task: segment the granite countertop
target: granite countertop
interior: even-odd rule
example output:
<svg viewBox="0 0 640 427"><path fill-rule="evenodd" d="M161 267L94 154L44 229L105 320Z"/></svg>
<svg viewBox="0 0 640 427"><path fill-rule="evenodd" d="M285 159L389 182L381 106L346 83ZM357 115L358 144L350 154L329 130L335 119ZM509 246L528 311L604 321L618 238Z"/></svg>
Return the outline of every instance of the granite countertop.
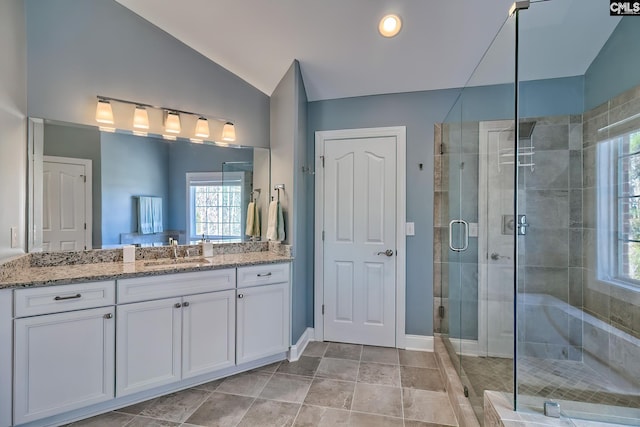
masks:
<svg viewBox="0 0 640 427"><path fill-rule="evenodd" d="M98 281L189 272L205 271L226 268L285 262L290 262L293 257L276 254L270 251L260 251L243 253L215 255L207 258L193 256L193 262L188 262L188 259L180 258L178 263L172 264L170 259L158 259L152 260L146 259L138 260L134 263L112 262L41 267L29 267L16 270L0 280L0 289L78 283Z"/></svg>

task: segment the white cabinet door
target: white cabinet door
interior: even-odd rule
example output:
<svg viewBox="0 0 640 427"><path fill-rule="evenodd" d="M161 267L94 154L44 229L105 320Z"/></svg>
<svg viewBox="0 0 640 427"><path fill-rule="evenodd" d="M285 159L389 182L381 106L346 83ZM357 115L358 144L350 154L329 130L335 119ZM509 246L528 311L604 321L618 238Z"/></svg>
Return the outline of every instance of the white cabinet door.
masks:
<svg viewBox="0 0 640 427"><path fill-rule="evenodd" d="M114 398L114 388L115 320L113 307L105 307L71 312L16 319L14 323L15 344L14 351L14 424L22 424Z"/></svg>
<svg viewBox="0 0 640 427"><path fill-rule="evenodd" d="M117 306L117 321L116 396L120 397L159 386L179 381L181 377L181 330L182 298L170 298L160 300L121 305Z"/></svg>
<svg viewBox="0 0 640 427"><path fill-rule="evenodd" d="M223 291L183 297L183 330L182 377L187 378L210 372L235 365L235 290Z"/></svg>
<svg viewBox="0 0 640 427"><path fill-rule="evenodd" d="M289 284L284 282L279 284L251 287L237 290L237 363L240 364L275 354L287 351L289 346Z"/></svg>

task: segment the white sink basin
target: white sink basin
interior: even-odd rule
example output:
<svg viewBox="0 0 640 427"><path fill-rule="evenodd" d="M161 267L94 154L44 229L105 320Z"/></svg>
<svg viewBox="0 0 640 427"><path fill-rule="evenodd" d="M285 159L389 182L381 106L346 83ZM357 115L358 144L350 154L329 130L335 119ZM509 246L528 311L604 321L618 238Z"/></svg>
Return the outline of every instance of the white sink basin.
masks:
<svg viewBox="0 0 640 427"><path fill-rule="evenodd" d="M197 267L209 265L211 264L209 260L200 257L198 258L191 258L169 259L162 259L143 262L145 267L173 267L171 266L180 267Z"/></svg>

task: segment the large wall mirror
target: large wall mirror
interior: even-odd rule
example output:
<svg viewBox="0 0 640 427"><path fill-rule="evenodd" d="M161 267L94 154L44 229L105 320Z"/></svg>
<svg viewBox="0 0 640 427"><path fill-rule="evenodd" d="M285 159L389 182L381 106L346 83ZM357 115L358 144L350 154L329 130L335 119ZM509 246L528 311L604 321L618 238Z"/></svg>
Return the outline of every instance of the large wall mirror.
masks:
<svg viewBox="0 0 640 427"><path fill-rule="evenodd" d="M270 179L269 149L196 143L183 139L171 141L159 137L134 135L130 132L103 132L96 127L31 118L29 144L30 157L29 180L29 251L55 251L114 248L127 244L142 246L156 246L168 244L170 239L176 239L181 244L191 244L203 240L215 242L239 242L264 239L267 227L246 227L249 202L255 202L258 224L267 211Z"/></svg>

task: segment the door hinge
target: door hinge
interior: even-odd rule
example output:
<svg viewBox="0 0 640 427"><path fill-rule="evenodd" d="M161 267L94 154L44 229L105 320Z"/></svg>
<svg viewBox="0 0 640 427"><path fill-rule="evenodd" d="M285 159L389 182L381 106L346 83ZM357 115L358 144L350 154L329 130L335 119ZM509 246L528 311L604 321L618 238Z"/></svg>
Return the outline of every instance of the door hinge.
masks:
<svg viewBox="0 0 640 427"><path fill-rule="evenodd" d="M84 183L86 183L87 179L86 180L86 175L80 175L83 180Z"/></svg>
<svg viewBox="0 0 640 427"><path fill-rule="evenodd" d="M445 309L442 305L438 307L438 314L441 319L444 319L445 315Z"/></svg>
<svg viewBox="0 0 640 427"><path fill-rule="evenodd" d="M440 145L440 153L441 155L444 154L444 145L442 142Z"/></svg>
<svg viewBox="0 0 640 427"><path fill-rule="evenodd" d="M323 303L322 308L322 315L326 314L325 313L325 306Z"/></svg>
<svg viewBox="0 0 640 427"><path fill-rule="evenodd" d="M322 162L322 166L324 169L325 165L325 156L320 156L320 158Z"/></svg>
<svg viewBox="0 0 640 427"><path fill-rule="evenodd" d="M87 224L85 222L84 224L84 230L88 229L87 228Z"/></svg>
<svg viewBox="0 0 640 427"><path fill-rule="evenodd" d="M322 241L326 240L325 239L325 232L323 229L322 234Z"/></svg>

